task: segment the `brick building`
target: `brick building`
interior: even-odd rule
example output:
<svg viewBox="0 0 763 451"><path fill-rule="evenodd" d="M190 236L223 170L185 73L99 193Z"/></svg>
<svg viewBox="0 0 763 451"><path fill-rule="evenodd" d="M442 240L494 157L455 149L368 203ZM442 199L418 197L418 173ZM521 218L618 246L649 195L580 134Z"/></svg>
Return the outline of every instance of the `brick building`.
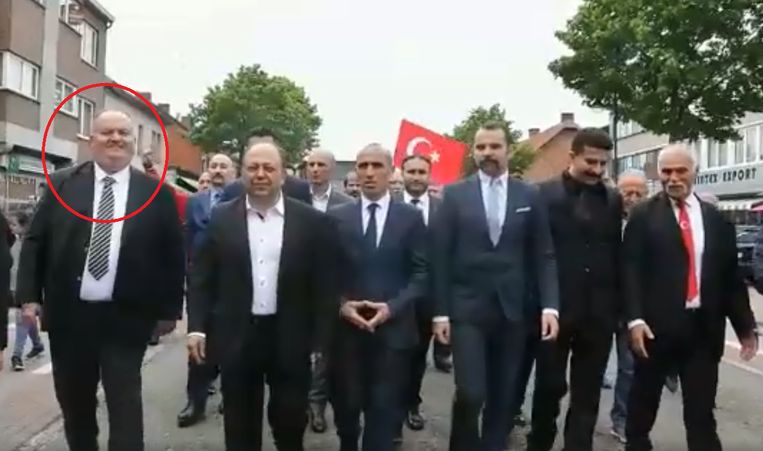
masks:
<svg viewBox="0 0 763 451"><path fill-rule="evenodd" d="M543 131L537 128L533 128L528 131L528 138L524 141L530 144L536 151L535 159L529 168L523 173L523 179L533 182L540 182L561 174L568 167L570 159L569 154L574 136L580 128L575 122L574 113L562 113L559 123Z"/></svg>

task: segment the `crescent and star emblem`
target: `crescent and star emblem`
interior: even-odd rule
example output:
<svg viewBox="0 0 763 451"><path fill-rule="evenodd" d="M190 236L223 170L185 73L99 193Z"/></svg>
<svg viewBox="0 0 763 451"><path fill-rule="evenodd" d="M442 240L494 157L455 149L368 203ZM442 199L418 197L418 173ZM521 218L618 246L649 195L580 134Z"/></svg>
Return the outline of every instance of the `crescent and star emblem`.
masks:
<svg viewBox="0 0 763 451"><path fill-rule="evenodd" d="M440 156L439 152L433 149L431 142L427 139L419 136L414 138L410 140L406 148L406 156L413 155L415 149L419 144L424 143L428 146L431 151L429 155L433 163L439 162Z"/></svg>
<svg viewBox="0 0 763 451"><path fill-rule="evenodd" d="M683 230L687 230L689 227L689 225L687 221L682 221L679 223L679 227Z"/></svg>

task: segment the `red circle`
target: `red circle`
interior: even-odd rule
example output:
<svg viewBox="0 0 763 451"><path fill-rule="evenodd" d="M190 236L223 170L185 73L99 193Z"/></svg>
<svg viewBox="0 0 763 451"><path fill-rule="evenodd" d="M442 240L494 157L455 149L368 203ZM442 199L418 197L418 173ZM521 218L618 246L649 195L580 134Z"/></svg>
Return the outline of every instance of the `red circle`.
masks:
<svg viewBox="0 0 763 451"><path fill-rule="evenodd" d="M96 83L84 86L78 89L64 99L55 109L48 121L44 131L41 150L41 155L44 174L49 188L52 193L59 203L71 213L80 218L95 223L114 223L129 219L141 212L154 200L164 182L168 170L169 152L169 143L166 128L159 114L152 104L138 92L128 87L115 83ZM50 179L46 165L45 154L45 150L49 131L55 117L60 111L63 105L79 93L97 87L112 87L121 89L129 92L137 97L147 105L153 113L160 125L162 131L165 147L165 160L162 174L155 190L146 202L133 212L119 218L107 219L98 219L89 217L78 212L65 203L55 189Z"/></svg>

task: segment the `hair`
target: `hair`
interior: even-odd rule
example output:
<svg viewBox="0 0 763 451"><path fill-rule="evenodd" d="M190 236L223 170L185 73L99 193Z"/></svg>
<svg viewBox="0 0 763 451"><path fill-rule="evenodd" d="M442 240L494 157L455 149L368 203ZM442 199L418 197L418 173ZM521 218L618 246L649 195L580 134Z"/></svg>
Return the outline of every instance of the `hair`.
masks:
<svg viewBox="0 0 763 451"><path fill-rule="evenodd" d="M505 141L508 146L512 141L512 136L509 130L508 125L504 123L499 121L495 121L491 120L481 124L478 130L497 131L502 131L504 135Z"/></svg>
<svg viewBox="0 0 763 451"><path fill-rule="evenodd" d="M330 166L336 166L336 161L335 157L332 152L324 149L312 149L308 155L302 163L305 163L308 158L313 155L325 157L329 160Z"/></svg>
<svg viewBox="0 0 763 451"><path fill-rule="evenodd" d="M581 129L577 132L572 142L572 151L576 156L584 152L586 147L611 151L614 146L610 137L604 130L589 127Z"/></svg>
<svg viewBox="0 0 763 451"><path fill-rule="evenodd" d="M423 161L427 164L430 169L432 165L431 158L425 155L419 154L412 154L414 155L409 155L405 157L402 161L401 166L401 168L404 168L406 164L410 161L418 159Z"/></svg>
<svg viewBox="0 0 763 451"><path fill-rule="evenodd" d="M393 166L393 159L392 154L389 150L384 147L379 143L374 142L369 144L365 146L359 151L357 155L358 155L365 152L378 152L383 153L387 162L389 167L392 168ZM357 157L356 155L356 161Z"/></svg>
<svg viewBox="0 0 763 451"><path fill-rule="evenodd" d="M645 172L641 170L637 169L628 169L624 171L619 175L619 178L628 177L636 177L641 178L647 181L647 177Z"/></svg>
<svg viewBox="0 0 763 451"><path fill-rule="evenodd" d="M346 189L348 183L348 179L350 175L350 174L354 174L357 176L356 172L353 170L346 173L343 181L343 185Z"/></svg>
<svg viewBox="0 0 763 451"><path fill-rule="evenodd" d="M658 170L661 169L663 159L665 155L672 153L679 153L685 156L690 159L692 165L691 169L696 171L698 167L696 157L693 151L689 147L684 144L680 143L672 144L667 146L660 150L658 157Z"/></svg>

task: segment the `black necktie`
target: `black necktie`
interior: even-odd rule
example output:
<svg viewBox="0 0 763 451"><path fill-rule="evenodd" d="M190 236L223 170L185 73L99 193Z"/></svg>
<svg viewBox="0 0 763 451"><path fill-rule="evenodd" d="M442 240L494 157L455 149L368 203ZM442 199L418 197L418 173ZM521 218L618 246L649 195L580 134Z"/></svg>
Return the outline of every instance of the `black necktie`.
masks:
<svg viewBox="0 0 763 451"><path fill-rule="evenodd" d="M108 271L109 267L109 255L110 251L112 223L94 223L90 242L89 253L88 271L96 280L100 280ZM112 186L116 181L111 177L108 176L103 179L103 188L97 211L97 219L113 219L115 203L114 195Z"/></svg>
<svg viewBox="0 0 763 451"><path fill-rule="evenodd" d="M414 198L410 201L412 205L418 208L421 201L417 198Z"/></svg>
<svg viewBox="0 0 763 451"><path fill-rule="evenodd" d="M377 203L372 203L368 206L369 214L369 218L366 230L364 235L364 239L366 246L369 251L374 251L377 246L377 236L376 215L376 211L379 206Z"/></svg>

